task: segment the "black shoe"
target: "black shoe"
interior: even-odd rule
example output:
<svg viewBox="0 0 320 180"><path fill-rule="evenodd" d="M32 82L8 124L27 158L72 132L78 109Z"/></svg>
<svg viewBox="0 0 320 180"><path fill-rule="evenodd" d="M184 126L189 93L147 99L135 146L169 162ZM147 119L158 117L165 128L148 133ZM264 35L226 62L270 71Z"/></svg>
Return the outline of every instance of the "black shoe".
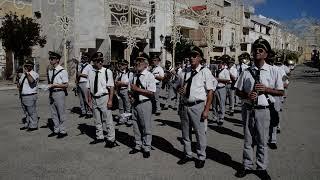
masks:
<svg viewBox="0 0 320 180"><path fill-rule="evenodd" d="M277 149L277 144L275 143L268 143L269 148L274 150Z"/></svg>
<svg viewBox="0 0 320 180"><path fill-rule="evenodd" d="M59 133L57 137L57 139L61 139L69 135L66 133Z"/></svg>
<svg viewBox="0 0 320 180"><path fill-rule="evenodd" d="M117 146L119 146L119 144L115 141L106 141L105 148L113 148Z"/></svg>
<svg viewBox="0 0 320 180"><path fill-rule="evenodd" d="M90 119L94 116L91 114L87 114L85 117L85 119Z"/></svg>
<svg viewBox="0 0 320 180"><path fill-rule="evenodd" d="M134 124L126 124L127 127L130 127Z"/></svg>
<svg viewBox="0 0 320 180"><path fill-rule="evenodd" d="M279 129L277 129L277 134L280 134L281 132L281 130Z"/></svg>
<svg viewBox="0 0 320 180"><path fill-rule="evenodd" d="M179 165L183 165L187 163L188 162L193 161L193 158L192 158L185 156L185 157L181 159L176 163Z"/></svg>
<svg viewBox="0 0 320 180"><path fill-rule="evenodd" d="M230 116L234 116L234 112L230 112Z"/></svg>
<svg viewBox="0 0 320 180"><path fill-rule="evenodd" d="M243 168L242 169L237 171L235 175L237 178L242 178L246 176L248 173L249 175L249 170L247 170Z"/></svg>
<svg viewBox="0 0 320 180"><path fill-rule="evenodd" d="M141 152L141 150L133 149L128 153L131 154L135 154Z"/></svg>
<svg viewBox="0 0 320 180"><path fill-rule="evenodd" d="M206 160L196 160L195 165L196 168L199 169L204 167L205 161Z"/></svg>
<svg viewBox="0 0 320 180"><path fill-rule="evenodd" d="M105 140L103 139L95 139L95 140L89 143L89 144L93 145L105 142Z"/></svg>
<svg viewBox="0 0 320 180"><path fill-rule="evenodd" d="M27 127L24 127L20 128L20 130L27 130L29 128Z"/></svg>
<svg viewBox="0 0 320 180"><path fill-rule="evenodd" d="M86 116L86 114L81 114L80 113L79 118L82 118Z"/></svg>
<svg viewBox="0 0 320 180"><path fill-rule="evenodd" d="M222 126L224 124L222 123L224 122L220 121L216 123L219 125L217 126Z"/></svg>
<svg viewBox="0 0 320 180"><path fill-rule="evenodd" d="M168 110L168 107L164 107L160 110Z"/></svg>
<svg viewBox="0 0 320 180"><path fill-rule="evenodd" d="M172 110L176 111L178 109L175 107L173 107Z"/></svg>
<svg viewBox="0 0 320 180"><path fill-rule="evenodd" d="M30 132L38 130L38 128L28 128L28 130L26 131Z"/></svg>
<svg viewBox="0 0 320 180"><path fill-rule="evenodd" d="M156 112L155 115L156 116L160 116L161 113L160 112Z"/></svg>
<svg viewBox="0 0 320 180"><path fill-rule="evenodd" d="M271 178L267 172L266 170L257 170L257 173L256 171L258 178L259 176L261 180L271 180Z"/></svg>
<svg viewBox="0 0 320 180"><path fill-rule="evenodd" d="M47 136L49 137L53 137L59 135L57 133L53 132Z"/></svg>
<svg viewBox="0 0 320 180"><path fill-rule="evenodd" d="M149 158L150 156L150 152L148 151L144 151L143 154L143 158Z"/></svg>

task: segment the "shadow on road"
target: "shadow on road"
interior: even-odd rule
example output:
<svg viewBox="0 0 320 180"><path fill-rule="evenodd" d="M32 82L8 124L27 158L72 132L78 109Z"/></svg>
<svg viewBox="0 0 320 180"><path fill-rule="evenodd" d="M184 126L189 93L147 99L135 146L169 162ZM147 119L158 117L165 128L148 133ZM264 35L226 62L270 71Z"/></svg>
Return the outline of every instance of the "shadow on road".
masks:
<svg viewBox="0 0 320 180"><path fill-rule="evenodd" d="M228 122L236 124L243 125L243 121L241 120L236 119L232 118L225 117L225 119L224 120Z"/></svg>
<svg viewBox="0 0 320 180"><path fill-rule="evenodd" d="M175 128L179 130L181 130L181 124L182 123L173 121L160 119L155 119L154 121L162 123L158 125L161 126L169 126Z"/></svg>
<svg viewBox="0 0 320 180"><path fill-rule="evenodd" d="M47 124L40 127L41 128L49 128L53 133L54 129L54 123L52 118L48 118L47 120Z"/></svg>
<svg viewBox="0 0 320 180"><path fill-rule="evenodd" d="M224 127L215 126L209 125L208 127L213 130L221 134L229 135L236 138L243 139L244 139L244 136L243 135L239 133Z"/></svg>

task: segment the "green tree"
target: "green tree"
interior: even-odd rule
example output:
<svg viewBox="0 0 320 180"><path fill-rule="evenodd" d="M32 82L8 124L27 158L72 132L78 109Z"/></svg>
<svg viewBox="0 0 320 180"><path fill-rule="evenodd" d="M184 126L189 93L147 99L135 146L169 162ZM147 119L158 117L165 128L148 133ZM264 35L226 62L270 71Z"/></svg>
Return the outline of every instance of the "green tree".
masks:
<svg viewBox="0 0 320 180"><path fill-rule="evenodd" d="M192 45L193 47L193 42L187 39L183 38L182 38L179 43L176 44L175 53L175 58L176 62L181 62L187 57L188 53L187 51L189 50ZM167 51L172 54L173 50L173 45L171 41L171 37L170 36L166 36L165 39L164 44L166 51Z"/></svg>
<svg viewBox="0 0 320 180"><path fill-rule="evenodd" d="M18 60L18 65L22 65L25 57L31 56L32 52L32 47L38 45L43 48L46 43L46 37L40 35L41 30L41 26L34 19L24 16L20 17L12 13L8 13L10 14L6 14L2 23L2 27L0 29L0 38L6 51L12 51L15 55L15 59Z"/></svg>

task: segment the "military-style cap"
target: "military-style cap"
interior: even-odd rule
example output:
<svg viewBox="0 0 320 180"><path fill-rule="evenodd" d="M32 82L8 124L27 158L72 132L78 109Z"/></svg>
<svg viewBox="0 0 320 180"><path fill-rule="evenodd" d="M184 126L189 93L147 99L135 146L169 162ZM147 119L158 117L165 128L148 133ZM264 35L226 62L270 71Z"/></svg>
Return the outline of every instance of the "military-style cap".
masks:
<svg viewBox="0 0 320 180"><path fill-rule="evenodd" d="M25 59L24 66L34 66L34 64L33 60L29 59L27 59L26 61Z"/></svg>
<svg viewBox="0 0 320 180"><path fill-rule="evenodd" d="M98 52L94 53L94 55L92 57L92 61L103 61L103 53L99 52Z"/></svg>
<svg viewBox="0 0 320 180"><path fill-rule="evenodd" d="M248 59L250 59L250 54L245 52L246 53L243 53L240 55L238 57L239 60Z"/></svg>
<svg viewBox="0 0 320 180"><path fill-rule="evenodd" d="M254 42L252 46L252 50L254 50L258 48L262 48L268 53L270 53L272 51L271 47L269 43L266 39L263 39L262 37L258 37L260 38L258 39Z"/></svg>
<svg viewBox="0 0 320 180"><path fill-rule="evenodd" d="M130 63L128 61L123 59L123 60L120 61L119 64L124 65L128 65Z"/></svg>
<svg viewBox="0 0 320 180"><path fill-rule="evenodd" d="M61 59L62 56L58 53L57 52L49 51L49 59L53 58L56 59Z"/></svg>
<svg viewBox="0 0 320 180"><path fill-rule="evenodd" d="M86 59L86 60L90 58L90 56L88 52L84 52L83 54L82 52L81 59Z"/></svg>
<svg viewBox="0 0 320 180"><path fill-rule="evenodd" d="M224 55L219 58L222 63L228 63L231 59L232 58L228 55L226 54Z"/></svg>
<svg viewBox="0 0 320 180"><path fill-rule="evenodd" d="M152 58L152 60L156 60L161 61L160 57L158 55L154 55Z"/></svg>
<svg viewBox="0 0 320 180"><path fill-rule="evenodd" d="M189 50L189 57L190 57L194 55L198 55L202 57L203 57L203 53L201 49L199 47L195 46L191 46Z"/></svg>

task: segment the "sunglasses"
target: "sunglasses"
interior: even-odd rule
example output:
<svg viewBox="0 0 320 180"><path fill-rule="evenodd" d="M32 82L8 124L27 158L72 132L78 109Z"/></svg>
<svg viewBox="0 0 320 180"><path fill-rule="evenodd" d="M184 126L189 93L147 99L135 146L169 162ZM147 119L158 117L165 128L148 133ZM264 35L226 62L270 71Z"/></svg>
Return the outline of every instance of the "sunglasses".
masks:
<svg viewBox="0 0 320 180"><path fill-rule="evenodd" d="M254 52L260 53L267 52L265 50L261 48L257 48L257 50L256 48Z"/></svg>

